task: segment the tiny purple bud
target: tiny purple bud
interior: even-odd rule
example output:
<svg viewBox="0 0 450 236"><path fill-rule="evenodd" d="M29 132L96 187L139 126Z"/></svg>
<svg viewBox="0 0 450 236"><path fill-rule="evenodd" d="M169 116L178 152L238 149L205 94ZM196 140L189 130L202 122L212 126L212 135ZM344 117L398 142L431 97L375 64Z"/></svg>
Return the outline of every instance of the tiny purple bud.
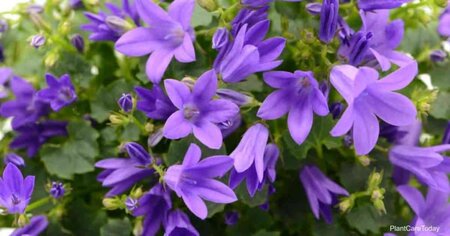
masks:
<svg viewBox="0 0 450 236"><path fill-rule="evenodd" d="M75 9L81 8L83 7L83 3L82 0L69 0L69 4L70 8Z"/></svg>
<svg viewBox="0 0 450 236"><path fill-rule="evenodd" d="M442 144L450 144L450 122L448 122L447 127L446 129L443 137Z"/></svg>
<svg viewBox="0 0 450 236"><path fill-rule="evenodd" d="M327 81L321 81L319 85L319 88L322 93L323 93L326 98L328 98L329 93L330 89L330 87Z"/></svg>
<svg viewBox="0 0 450 236"><path fill-rule="evenodd" d="M0 33L6 32L8 29L8 24L6 20L0 19Z"/></svg>
<svg viewBox="0 0 450 236"><path fill-rule="evenodd" d="M339 102L334 102L336 103L331 104L330 109L330 111L332 115L333 119L335 119L339 118L344 108L344 105L343 104Z"/></svg>
<svg viewBox="0 0 450 236"><path fill-rule="evenodd" d="M321 11L322 5L321 3L310 3L306 4L306 10L312 15L319 15Z"/></svg>
<svg viewBox="0 0 450 236"><path fill-rule="evenodd" d="M76 48L78 52L82 53L84 50L84 40L82 36L78 34L76 34L72 36L71 41L72 45Z"/></svg>
<svg viewBox="0 0 450 236"><path fill-rule="evenodd" d="M353 139L352 134L348 133L350 134L346 134L344 137L344 145L347 147L349 147L353 145Z"/></svg>
<svg viewBox="0 0 450 236"><path fill-rule="evenodd" d="M21 167L25 166L25 162L23 158L18 155L14 153L9 153L5 155L4 160L5 165L9 163L11 163L17 166L17 167Z"/></svg>
<svg viewBox="0 0 450 236"><path fill-rule="evenodd" d="M222 27L217 29L213 37L212 44L212 48L215 49L219 49L225 46L228 42L229 38L229 34L228 30L224 27Z"/></svg>
<svg viewBox="0 0 450 236"><path fill-rule="evenodd" d="M151 163L151 158L148 152L140 145L136 143L132 142L129 142L124 145L124 148L128 154L130 158L136 162L138 164L144 166L146 166Z"/></svg>
<svg viewBox="0 0 450 236"><path fill-rule="evenodd" d="M52 182L52 185L50 189L50 194L53 198L58 199L64 196L65 192L65 190L64 185L60 182Z"/></svg>
<svg viewBox="0 0 450 236"><path fill-rule="evenodd" d="M251 97L233 90L231 89L217 89L216 93L219 97L230 101L234 103L239 106L243 106L248 104L250 103L252 99Z"/></svg>
<svg viewBox="0 0 450 236"><path fill-rule="evenodd" d="M261 205L259 205L259 208L262 210L267 212L269 209L270 208L269 201L267 201Z"/></svg>
<svg viewBox="0 0 450 236"><path fill-rule="evenodd" d="M430 55L430 59L434 62L441 62L445 60L447 56L447 53L445 51L441 50L434 50Z"/></svg>
<svg viewBox="0 0 450 236"><path fill-rule="evenodd" d="M127 94L129 93L125 94L121 94L123 95L119 98L118 103L120 107L123 111L128 113L129 112L132 110L133 106L133 100L131 94Z"/></svg>
<svg viewBox="0 0 450 236"><path fill-rule="evenodd" d="M161 129L156 130L156 132L155 132L150 135L149 134L148 140L147 142L149 147L154 147L162 140L163 136L163 128L159 128Z"/></svg>
<svg viewBox="0 0 450 236"><path fill-rule="evenodd" d="M113 30L119 33L122 33L126 31L129 27L129 23L124 19L118 16L113 15L109 15L108 17L107 15L105 22L108 27Z"/></svg>
<svg viewBox="0 0 450 236"><path fill-rule="evenodd" d="M225 224L229 225L230 226L235 225L238 221L240 217L240 214L236 211L228 211L230 212L226 212L224 218L225 216Z"/></svg>
<svg viewBox="0 0 450 236"><path fill-rule="evenodd" d="M46 40L46 39L43 35L39 34L38 35L34 35L31 40L30 45L36 48L38 48L45 44Z"/></svg>
<svg viewBox="0 0 450 236"><path fill-rule="evenodd" d="M334 37L337 30L337 26L339 15L339 1L337 0L324 0L322 4L320 22L320 27L319 36L320 40L326 43L329 43Z"/></svg>
<svg viewBox="0 0 450 236"><path fill-rule="evenodd" d="M36 4L32 4L28 6L26 10L28 14L39 14L43 12L44 10L43 6Z"/></svg>
<svg viewBox="0 0 450 236"><path fill-rule="evenodd" d="M0 43L0 62L3 62L5 58L4 55L4 50L2 45Z"/></svg>
<svg viewBox="0 0 450 236"><path fill-rule="evenodd" d="M131 197L127 197L125 201L125 205L127 209L131 212L133 212L138 206L138 200Z"/></svg>

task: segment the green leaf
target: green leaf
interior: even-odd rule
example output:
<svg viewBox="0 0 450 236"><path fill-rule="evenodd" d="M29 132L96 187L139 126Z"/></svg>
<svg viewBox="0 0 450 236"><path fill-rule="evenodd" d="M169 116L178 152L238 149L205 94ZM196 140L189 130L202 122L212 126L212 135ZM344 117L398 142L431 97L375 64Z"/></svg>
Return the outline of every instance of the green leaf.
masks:
<svg viewBox="0 0 450 236"><path fill-rule="evenodd" d="M186 153L186 152L191 144L195 144L199 146L202 152L202 158L208 157L216 155L226 155L226 150L225 145L222 145L220 149L216 150L208 148L197 140L193 135L187 137L179 140L175 140L171 141L167 155L164 159L166 164L169 165L182 162Z"/></svg>
<svg viewBox="0 0 450 236"><path fill-rule="evenodd" d="M267 231L264 229L259 231L256 233L252 235L255 236L279 236L280 234L280 232L271 231Z"/></svg>
<svg viewBox="0 0 450 236"><path fill-rule="evenodd" d="M345 216L350 226L351 226L357 230L364 235L368 235L370 231L375 234L378 234L381 227L388 226L391 221L388 215L380 215L375 208L371 205L365 204L354 209Z"/></svg>
<svg viewBox="0 0 450 236"><path fill-rule="evenodd" d="M211 22L213 18L211 13L207 11L201 7L196 3L192 18L192 22L191 24L194 28L198 26L208 26Z"/></svg>
<svg viewBox="0 0 450 236"><path fill-rule="evenodd" d="M207 218L210 218L214 216L214 215L223 211L225 207L225 204L221 204L209 202L206 202L206 204L208 212Z"/></svg>
<svg viewBox="0 0 450 236"><path fill-rule="evenodd" d="M432 84L442 90L445 90L450 89L450 82L449 78L450 70L450 64L449 62L443 65L437 65L429 71L429 74L431 78Z"/></svg>
<svg viewBox="0 0 450 236"><path fill-rule="evenodd" d="M108 219L108 220L107 224L103 226L100 230L100 235L103 236L128 236L130 235L132 230L132 226L128 218L123 218L125 219Z"/></svg>
<svg viewBox="0 0 450 236"><path fill-rule="evenodd" d="M243 181L238 187L235 191L238 197L239 201L241 201L245 204L251 207L254 207L259 206L263 204L267 201L267 185L265 185L261 191L257 191L255 195L255 196L252 197L250 196L246 187L246 181Z"/></svg>
<svg viewBox="0 0 450 236"><path fill-rule="evenodd" d="M127 141L136 141L138 140L140 135L140 131L139 127L136 124L130 123L129 124L124 127L123 126L123 131L121 136L122 140Z"/></svg>
<svg viewBox="0 0 450 236"><path fill-rule="evenodd" d="M430 113L433 117L443 119L449 120L450 118L450 93L442 92L440 93L439 93L436 99L432 105Z"/></svg>
<svg viewBox="0 0 450 236"><path fill-rule="evenodd" d="M49 173L65 179L71 179L74 174L83 174L94 170L94 159L99 154L97 140L99 136L98 132L87 124L87 122L81 122L70 123L67 128L69 135L65 143L58 147L50 144L45 145L41 150L40 153L45 166Z"/></svg>

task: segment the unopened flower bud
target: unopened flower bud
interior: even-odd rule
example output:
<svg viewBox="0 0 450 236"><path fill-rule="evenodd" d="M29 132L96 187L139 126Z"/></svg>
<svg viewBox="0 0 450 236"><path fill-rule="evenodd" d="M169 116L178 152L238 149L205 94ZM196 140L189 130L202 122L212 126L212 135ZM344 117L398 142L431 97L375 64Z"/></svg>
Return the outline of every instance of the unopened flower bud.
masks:
<svg viewBox="0 0 450 236"><path fill-rule="evenodd" d="M102 202L104 206L107 210L115 210L120 208L122 204L120 200L116 198L104 198Z"/></svg>
<svg viewBox="0 0 450 236"><path fill-rule="evenodd" d="M32 4L30 5L26 8L26 12L29 14L39 14L43 12L44 10L43 6L36 4Z"/></svg>
<svg viewBox="0 0 450 236"><path fill-rule="evenodd" d="M160 128L153 133L149 135L148 140L147 142L149 147L154 147L162 140L163 136L163 128Z"/></svg>
<svg viewBox="0 0 450 236"><path fill-rule="evenodd" d="M218 5L216 1L217 0L197 0L197 3L203 8L209 12L212 12L218 9Z"/></svg>
<svg viewBox="0 0 450 236"><path fill-rule="evenodd" d="M143 191L141 187L139 187L135 189L130 193L130 197L135 198L133 199L138 199L143 195Z"/></svg>
<svg viewBox="0 0 450 236"><path fill-rule="evenodd" d="M0 33L6 32L8 29L8 24L6 20L0 19Z"/></svg>
<svg viewBox="0 0 450 236"><path fill-rule="evenodd" d="M216 93L220 98L228 100L234 103L239 106L243 106L249 104L252 100L252 98L251 97L231 89L217 89Z"/></svg>
<svg viewBox="0 0 450 236"><path fill-rule="evenodd" d="M361 156L358 156L357 158L359 162L360 162L362 166L366 167L370 165L371 161L369 157L365 155Z"/></svg>
<svg viewBox="0 0 450 236"><path fill-rule="evenodd" d="M17 219L17 224L19 227L23 227L29 223L29 219L28 218L25 214L21 214Z"/></svg>
<svg viewBox="0 0 450 236"><path fill-rule="evenodd" d="M78 34L76 34L72 36L71 40L71 44L76 48L78 52L82 53L84 50L84 40L82 36Z"/></svg>
<svg viewBox="0 0 450 236"><path fill-rule="evenodd" d="M124 32L131 29L132 27L133 26L124 19L114 15L109 15L111 16L107 16L105 22L108 26L110 28L115 31L120 32Z"/></svg>
<svg viewBox="0 0 450 236"><path fill-rule="evenodd" d="M225 213L225 224L229 225L230 226L235 225L238 221L240 217L239 213L236 211L230 211Z"/></svg>
<svg viewBox="0 0 450 236"><path fill-rule="evenodd" d="M212 41L212 48L215 49L219 49L223 47L228 44L229 38L229 33L227 29L228 28L222 27L220 28L218 28L214 34Z"/></svg>
<svg viewBox="0 0 450 236"><path fill-rule="evenodd" d="M81 8L83 7L83 3L82 0L69 0L69 5L71 9L76 9Z"/></svg>
<svg viewBox="0 0 450 236"><path fill-rule="evenodd" d="M372 172L369 177L368 184L369 189L376 189L382 181L383 175L383 173L381 172Z"/></svg>
<svg viewBox="0 0 450 236"><path fill-rule="evenodd" d="M21 167L25 166L25 162L23 158L18 155L14 153L9 153L5 155L4 159L4 163L6 164L11 163L17 166L17 167Z"/></svg>
<svg viewBox="0 0 450 236"><path fill-rule="evenodd" d="M385 206L383 200L379 199L377 201L376 199L373 203L374 207L381 213L384 213L385 215L386 211Z"/></svg>
<svg viewBox="0 0 450 236"><path fill-rule="evenodd" d="M180 81L186 85L192 90L196 82L197 81L193 78L188 76L186 77L185 77Z"/></svg>
<svg viewBox="0 0 450 236"><path fill-rule="evenodd" d="M133 160L138 164L144 166L146 166L151 163L151 158L148 152L140 145L134 142L129 142L125 144L123 148L128 153L129 157Z"/></svg>
<svg viewBox="0 0 450 236"><path fill-rule="evenodd" d="M58 182L52 182L50 190L50 194L54 199L58 199L64 196L65 194L65 188L63 184L64 183Z"/></svg>
<svg viewBox="0 0 450 236"><path fill-rule="evenodd" d="M38 48L45 44L46 40L46 39L43 35L39 34L38 35L34 35L31 40L30 45L36 48Z"/></svg>
<svg viewBox="0 0 450 236"><path fill-rule="evenodd" d="M123 125L128 123L128 119L122 115L118 114L111 114L109 117L110 122L114 125Z"/></svg>
<svg viewBox="0 0 450 236"><path fill-rule="evenodd" d="M144 127L146 132L148 133L152 133L154 130L154 125L152 123L148 122L147 122Z"/></svg>
<svg viewBox="0 0 450 236"><path fill-rule="evenodd" d="M341 114L344 109L344 105L343 104L339 102L334 102L336 103L331 104L330 108L330 112L332 115L333 119L335 119L339 118Z"/></svg>
<svg viewBox="0 0 450 236"><path fill-rule="evenodd" d="M339 204L339 207L340 211L344 213L348 211L353 207L354 203L354 201L352 197L348 197L344 198Z"/></svg>
<svg viewBox="0 0 450 236"><path fill-rule="evenodd" d="M441 50L434 50L430 55L430 59L434 62L441 62L445 60L447 56L447 53L445 51Z"/></svg>
<svg viewBox="0 0 450 236"><path fill-rule="evenodd" d="M312 15L319 15L321 12L322 4L320 3L310 3L306 4L306 10Z"/></svg>
<svg viewBox="0 0 450 236"><path fill-rule="evenodd" d="M133 107L133 99L131 95L132 94L126 93L128 94L121 94L123 95L119 98L118 103L120 107L123 111L128 113L128 112L132 111Z"/></svg>

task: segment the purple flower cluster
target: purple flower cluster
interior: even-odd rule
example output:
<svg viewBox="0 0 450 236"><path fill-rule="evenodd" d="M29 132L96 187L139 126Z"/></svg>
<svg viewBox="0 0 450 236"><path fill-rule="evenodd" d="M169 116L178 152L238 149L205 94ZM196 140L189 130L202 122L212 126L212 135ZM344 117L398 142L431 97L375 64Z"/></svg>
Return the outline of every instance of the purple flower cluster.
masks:
<svg viewBox="0 0 450 236"><path fill-rule="evenodd" d="M9 78L9 87L16 99L2 103L0 107L0 115L4 117L12 117L12 127L18 134L16 138L10 143L10 147L14 149L21 148L27 149L28 156L34 156L42 145L49 139L56 136L63 136L67 134L66 129L66 122L49 120L45 118L51 110L58 111L62 108L74 102L77 98L73 84L71 82L69 75L64 75L59 79L48 73L46 77L48 88L36 91L30 83L23 79L15 75L8 69L5 69L0 72L0 77L5 78Z"/></svg>

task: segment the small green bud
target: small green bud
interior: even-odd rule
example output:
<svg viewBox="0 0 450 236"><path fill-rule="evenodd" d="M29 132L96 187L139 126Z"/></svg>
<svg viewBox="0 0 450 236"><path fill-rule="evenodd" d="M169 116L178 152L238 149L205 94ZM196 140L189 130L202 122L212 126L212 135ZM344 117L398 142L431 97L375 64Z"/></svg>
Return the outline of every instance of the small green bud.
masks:
<svg viewBox="0 0 450 236"><path fill-rule="evenodd" d="M185 77L180 81L186 85L192 90L196 82L196 80L194 78L187 76Z"/></svg>
<svg viewBox="0 0 450 236"><path fill-rule="evenodd" d="M116 125L123 125L128 123L129 122L127 117L124 116L120 114L111 114L109 117L109 119L111 123L111 124Z"/></svg>
<svg viewBox="0 0 450 236"><path fill-rule="evenodd" d="M209 12L212 12L217 10L218 8L218 4L216 0L197 0L197 3L204 9Z"/></svg>
<svg viewBox="0 0 450 236"><path fill-rule="evenodd" d="M131 197L135 199L139 199L143 194L143 192L142 188L139 187L139 188L134 189L130 194Z"/></svg>
<svg viewBox="0 0 450 236"><path fill-rule="evenodd" d="M46 67L50 67L54 66L57 61L58 61L59 57L58 53L54 51L53 51L49 53L45 56L44 63Z"/></svg>
<svg viewBox="0 0 450 236"><path fill-rule="evenodd" d="M104 206L107 210L115 210L121 208L123 204L121 200L116 198L104 198L102 202Z"/></svg>
<svg viewBox="0 0 450 236"><path fill-rule="evenodd" d="M142 235L143 231L142 221L142 217L137 217L133 229L133 235Z"/></svg>
<svg viewBox="0 0 450 236"><path fill-rule="evenodd" d="M342 213L348 212L349 210L353 208L354 204L354 200L353 197L350 196L350 197L343 198L339 204L339 208Z"/></svg>
<svg viewBox="0 0 450 236"><path fill-rule="evenodd" d="M149 133L150 133L154 132L155 128L153 124L149 122L148 121L145 125L145 130Z"/></svg>
<svg viewBox="0 0 450 236"><path fill-rule="evenodd" d="M371 162L370 158L368 156L364 155L365 156L358 156L357 158L360 164L365 167L369 166Z"/></svg>
<svg viewBox="0 0 450 236"><path fill-rule="evenodd" d="M29 223L29 219L28 218L25 214L21 214L21 216L20 214L17 220L17 224L19 227L23 227Z"/></svg>
<svg viewBox="0 0 450 236"><path fill-rule="evenodd" d="M369 190L373 189L377 189L379 185L382 181L383 176L383 172L377 172L375 171L370 174L368 182L368 186Z"/></svg>
<svg viewBox="0 0 450 236"><path fill-rule="evenodd" d="M440 7L444 8L447 7L448 3L448 0L434 0L435 4Z"/></svg>
<svg viewBox="0 0 450 236"><path fill-rule="evenodd" d="M386 211L385 206L383 200L379 199L377 200L376 200L373 202L374 206L380 213L384 213L385 215Z"/></svg>

